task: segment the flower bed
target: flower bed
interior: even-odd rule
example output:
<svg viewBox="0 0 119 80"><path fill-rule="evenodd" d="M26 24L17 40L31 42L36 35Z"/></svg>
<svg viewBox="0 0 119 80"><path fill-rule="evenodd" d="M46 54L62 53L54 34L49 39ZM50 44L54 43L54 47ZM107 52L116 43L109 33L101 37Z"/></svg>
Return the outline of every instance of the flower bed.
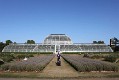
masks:
<svg viewBox="0 0 119 80"><path fill-rule="evenodd" d="M54 55L44 55L46 56L32 57L27 59L29 60L18 61L10 63L5 64L1 66L1 70L4 71L40 71L44 69L49 62L53 59Z"/></svg>
<svg viewBox="0 0 119 80"><path fill-rule="evenodd" d="M77 55L78 56L73 56L69 55L71 56L67 55L62 55L63 58L71 65L78 71L81 72L85 72L98 71L118 71L118 66L115 64L107 62L95 60L86 58L82 58Z"/></svg>

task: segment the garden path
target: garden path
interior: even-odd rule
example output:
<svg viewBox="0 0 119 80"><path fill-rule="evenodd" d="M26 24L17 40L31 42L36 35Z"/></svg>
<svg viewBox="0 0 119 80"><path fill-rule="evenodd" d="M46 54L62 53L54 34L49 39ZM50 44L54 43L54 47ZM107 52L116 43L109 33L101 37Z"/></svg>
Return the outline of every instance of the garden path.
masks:
<svg viewBox="0 0 119 80"><path fill-rule="evenodd" d="M0 78L0 80L119 80L119 78L90 78L78 79L36 79L24 78Z"/></svg>
<svg viewBox="0 0 119 80"><path fill-rule="evenodd" d="M42 73L46 76L49 77L78 77L79 73L72 67L61 57L60 61L61 59L61 66L56 66L57 56L55 56L52 60L46 67L43 71Z"/></svg>

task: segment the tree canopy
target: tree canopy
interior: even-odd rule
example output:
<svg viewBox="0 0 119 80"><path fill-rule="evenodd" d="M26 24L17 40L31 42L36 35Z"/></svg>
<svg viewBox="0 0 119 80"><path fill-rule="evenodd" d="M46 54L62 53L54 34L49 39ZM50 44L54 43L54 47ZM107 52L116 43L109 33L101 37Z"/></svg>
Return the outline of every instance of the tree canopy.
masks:
<svg viewBox="0 0 119 80"><path fill-rule="evenodd" d="M27 44L35 44L35 41L33 40L27 40Z"/></svg>
<svg viewBox="0 0 119 80"><path fill-rule="evenodd" d="M6 40L6 45L8 45L12 43L14 43L10 40Z"/></svg>
<svg viewBox="0 0 119 80"><path fill-rule="evenodd" d="M93 44L105 44L104 41L93 41Z"/></svg>
<svg viewBox="0 0 119 80"><path fill-rule="evenodd" d="M2 52L3 48L7 45L5 43L1 42L0 43L0 52Z"/></svg>

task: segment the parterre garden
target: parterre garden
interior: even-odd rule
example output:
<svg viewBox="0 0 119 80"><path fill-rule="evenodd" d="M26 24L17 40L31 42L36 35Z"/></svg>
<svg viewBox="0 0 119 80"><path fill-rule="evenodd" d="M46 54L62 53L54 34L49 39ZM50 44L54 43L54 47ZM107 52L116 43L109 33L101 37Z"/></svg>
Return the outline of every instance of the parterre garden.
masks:
<svg viewBox="0 0 119 80"><path fill-rule="evenodd" d="M28 55L24 54L18 54L14 56L14 54L8 54L4 53L6 54L1 54L1 58L3 62L4 60L4 64L0 65L0 71L11 71L9 72L13 71L11 72L25 71L29 72L30 71L34 71L38 72L44 69L47 65L53 58L55 55L51 54L36 56L35 56L27 54ZM23 60L26 58L28 60ZM7 60L8 59L10 60Z"/></svg>
<svg viewBox="0 0 119 80"><path fill-rule="evenodd" d="M99 54L101 53L96 54L92 53L94 54L89 54L85 53L81 54L80 53L76 54L71 54L72 53L68 54L61 54L62 58L67 62L75 69L80 73L81 72L107 72L105 71L114 72L118 72L119 68L118 59L119 59L119 55L118 53L114 54L116 53L106 54ZM2 54L4 53L0 54L0 59L5 63L0 65L0 71L3 72L41 72L49 63L55 56L54 54L29 54L31 55L27 54L12 54L14 53L8 54ZM26 56L28 59L29 60L23 60Z"/></svg>
<svg viewBox="0 0 119 80"><path fill-rule="evenodd" d="M28 58L28 60L17 61L11 62L13 63L8 63L1 66L1 70L6 71L36 71L37 72L43 70L47 64L51 61L54 56L55 55L46 55L48 56L44 56L34 57Z"/></svg>
<svg viewBox="0 0 119 80"><path fill-rule="evenodd" d="M81 72L86 72L97 71L101 72L102 71L118 71L118 65L117 65L113 63L103 61L86 58L83 58L79 56L75 55L77 56L67 55L62 55L63 58L72 66L78 71Z"/></svg>

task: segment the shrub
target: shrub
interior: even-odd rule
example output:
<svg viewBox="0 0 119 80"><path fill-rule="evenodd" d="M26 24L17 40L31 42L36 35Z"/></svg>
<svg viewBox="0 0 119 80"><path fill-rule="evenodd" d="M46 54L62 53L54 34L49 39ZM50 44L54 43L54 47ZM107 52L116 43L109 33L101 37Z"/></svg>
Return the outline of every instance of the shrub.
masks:
<svg viewBox="0 0 119 80"><path fill-rule="evenodd" d="M3 61L8 62L12 61L13 59L13 57L5 56L6 57L2 57Z"/></svg>
<svg viewBox="0 0 119 80"><path fill-rule="evenodd" d="M98 54L96 54L90 57L90 58L94 59L98 59L103 58L103 56Z"/></svg>
<svg viewBox="0 0 119 80"><path fill-rule="evenodd" d="M19 54L21 55L17 55L16 58L19 59L24 59L25 57L29 58L30 57L34 57L33 54Z"/></svg>
<svg viewBox="0 0 119 80"><path fill-rule="evenodd" d="M107 56L104 58L104 61L115 62L117 60L117 56L111 55Z"/></svg>
<svg viewBox="0 0 119 80"><path fill-rule="evenodd" d="M18 59L22 59L26 57L26 55L24 54L20 54L22 55L17 55L16 58Z"/></svg>
<svg viewBox="0 0 119 80"><path fill-rule="evenodd" d="M118 66L115 64L107 62L96 60L91 59L87 58L82 58L77 56L79 55L75 56L67 55L62 55L63 58L71 65L78 71L80 72L84 72L97 71L118 71Z"/></svg>
<svg viewBox="0 0 119 80"><path fill-rule="evenodd" d="M119 54L111 54L109 55L104 57L104 61L114 62L119 58Z"/></svg>
<svg viewBox="0 0 119 80"><path fill-rule="evenodd" d="M44 69L47 64L51 61L54 56L55 55L43 55L45 56L33 57L32 57L27 60L19 61L15 61L11 63L7 63L3 65L2 65L0 70L7 71L40 71Z"/></svg>
<svg viewBox="0 0 119 80"><path fill-rule="evenodd" d="M9 62L13 60L15 58L13 54L8 54L4 53L3 55L1 52L0 57L4 62Z"/></svg>
<svg viewBox="0 0 119 80"><path fill-rule="evenodd" d="M29 54L28 56L30 57L34 57L33 54Z"/></svg>
<svg viewBox="0 0 119 80"><path fill-rule="evenodd" d="M84 56L83 57L89 58L89 54L88 53L84 53Z"/></svg>
<svg viewBox="0 0 119 80"><path fill-rule="evenodd" d="M38 54L53 54L53 52L41 52Z"/></svg>
<svg viewBox="0 0 119 80"><path fill-rule="evenodd" d="M62 54L81 54L78 52L62 52Z"/></svg>
<svg viewBox="0 0 119 80"><path fill-rule="evenodd" d="M0 65L4 64L4 62L1 58L0 61Z"/></svg>

